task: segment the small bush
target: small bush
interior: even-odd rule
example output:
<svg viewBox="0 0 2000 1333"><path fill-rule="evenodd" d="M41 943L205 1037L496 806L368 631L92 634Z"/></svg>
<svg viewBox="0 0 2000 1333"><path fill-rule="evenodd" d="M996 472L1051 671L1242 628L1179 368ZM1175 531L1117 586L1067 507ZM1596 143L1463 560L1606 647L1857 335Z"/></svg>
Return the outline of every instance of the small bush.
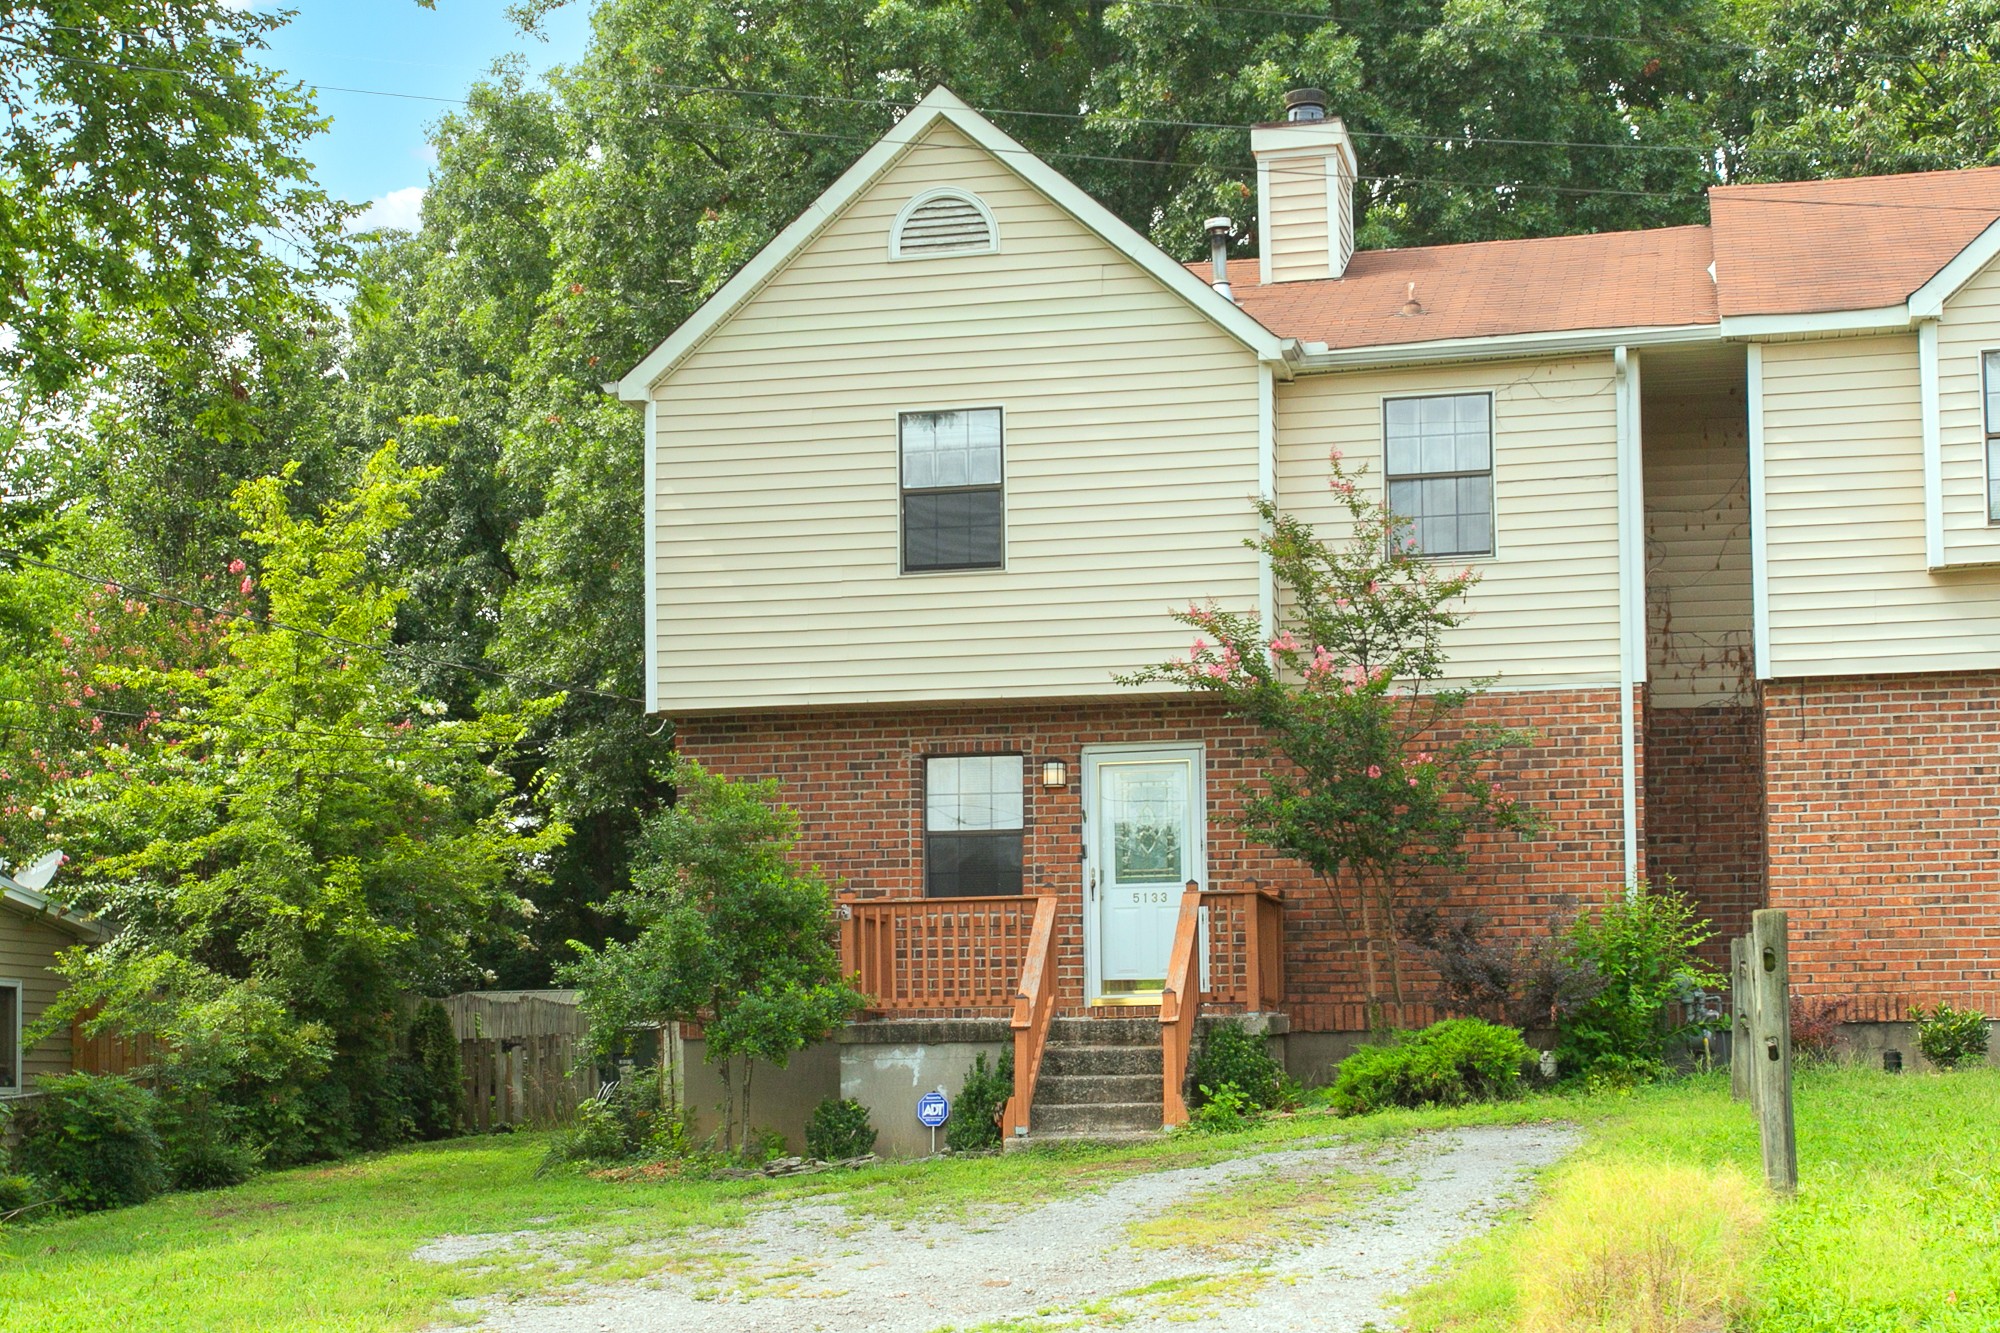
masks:
<svg viewBox="0 0 2000 1333"><path fill-rule="evenodd" d="M989 1068L986 1053L979 1053L956 1102L946 1127L945 1138L947 1148L955 1154L995 1149L1001 1144L1000 1116L1013 1091L1013 1061L1011 1048L1005 1048Z"/></svg>
<svg viewBox="0 0 2000 1333"><path fill-rule="evenodd" d="M1190 1114L1186 1129L1199 1133L1230 1133L1248 1128L1258 1117L1259 1109L1252 1100L1232 1084L1226 1082L1220 1085L1202 1085L1198 1087L1200 1102Z"/></svg>
<svg viewBox="0 0 2000 1333"><path fill-rule="evenodd" d="M146 1090L124 1077L74 1074L43 1077L37 1082L43 1097L17 1119L21 1137L15 1152L15 1165L35 1179L46 1193L63 1206L85 1211L120 1207L142 1202L160 1193L167 1185L159 1138L152 1122L153 1096Z"/></svg>
<svg viewBox="0 0 2000 1333"><path fill-rule="evenodd" d="M1761 1186L1737 1170L1682 1166L1592 1163L1569 1168L1559 1175L1535 1213L1519 1251L1518 1280L1522 1333L1568 1333L1586 1329L1609 1333L1699 1333L1739 1326L1767 1209Z"/></svg>
<svg viewBox="0 0 2000 1333"><path fill-rule="evenodd" d="M1700 989L1717 989L1724 979L1697 958L1694 951L1712 935L1688 897L1670 887L1660 890L1642 882L1629 892L1616 891L1595 916L1581 916L1568 929L1568 945L1575 965L1593 970L1600 986L1590 997L1574 1007L1559 1025L1558 1060L1565 1078L1581 1078L1596 1073L1641 1079L1656 1077L1664 1070L1668 1044L1688 1028L1671 1026L1666 1017L1669 1005Z"/></svg>
<svg viewBox="0 0 2000 1333"><path fill-rule="evenodd" d="M241 1143L234 1135L230 1117L221 1109L206 1103L178 1104L156 1100L153 1119L161 1140L162 1158L172 1190L199 1190L227 1187L243 1183L259 1172L263 1157L254 1147Z"/></svg>
<svg viewBox="0 0 2000 1333"><path fill-rule="evenodd" d="M0 1217L25 1208L35 1201L37 1194L32 1181L24 1176L0 1175Z"/></svg>
<svg viewBox="0 0 2000 1333"><path fill-rule="evenodd" d="M1967 1060L1982 1061L1988 1052L1990 1036L1990 1021L1977 1010L1959 1010L1941 1001L1935 1008L1927 1012L1922 1006L1912 1006L1911 1019L1915 1025L1917 1046L1927 1060L1941 1068L1950 1069Z"/></svg>
<svg viewBox="0 0 2000 1333"><path fill-rule="evenodd" d="M448 1012L440 1002L429 998L418 1003L412 1013L405 1041L408 1053L399 1055L393 1067L398 1093L411 1134L422 1141L448 1138L459 1131L463 1080L459 1044Z"/></svg>
<svg viewBox="0 0 2000 1333"><path fill-rule="evenodd" d="M1255 1110L1272 1110L1297 1102L1297 1091L1278 1062L1270 1054L1266 1038L1250 1033L1240 1021L1226 1020L1210 1025L1188 1076L1197 1093L1191 1100L1196 1110L1205 1104L1211 1088L1233 1087L1246 1105Z"/></svg>
<svg viewBox="0 0 2000 1333"><path fill-rule="evenodd" d="M878 1132L870 1122L867 1109L854 1099L839 1100L828 1098L818 1105L806 1125L805 1140L808 1155L819 1160L834 1161L864 1156L873 1152Z"/></svg>
<svg viewBox="0 0 2000 1333"><path fill-rule="evenodd" d="M674 1116L665 1105L660 1070L645 1067L585 1100L579 1107L574 1125L554 1137L541 1169L568 1163L609 1165L630 1161L659 1151L665 1156L675 1143L686 1139L685 1122Z"/></svg>
<svg viewBox="0 0 2000 1333"><path fill-rule="evenodd" d="M1795 1060L1809 1062L1829 1060L1834 1056L1844 1009L1842 1002L1830 999L1814 998L1793 994L1789 1000L1791 1046Z"/></svg>
<svg viewBox="0 0 2000 1333"><path fill-rule="evenodd" d="M1516 1095L1523 1066L1533 1058L1519 1031L1472 1018L1447 1019L1419 1031L1398 1034L1390 1045L1362 1047L1341 1062L1329 1101L1340 1114L1363 1114L1387 1107L1455 1106L1475 1101L1498 1100Z"/></svg>

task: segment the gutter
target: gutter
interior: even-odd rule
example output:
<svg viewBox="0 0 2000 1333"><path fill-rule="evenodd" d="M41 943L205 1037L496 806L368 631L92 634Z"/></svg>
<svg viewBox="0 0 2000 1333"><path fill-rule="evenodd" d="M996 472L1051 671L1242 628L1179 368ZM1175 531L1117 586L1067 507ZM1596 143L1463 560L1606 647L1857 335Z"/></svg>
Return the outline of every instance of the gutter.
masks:
<svg viewBox="0 0 2000 1333"><path fill-rule="evenodd" d="M1497 335L1335 349L1325 342L1303 342L1296 366L1302 372L1473 360L1506 359L1584 351L1614 351L1619 348L1720 342L1725 336L1719 323L1562 331L1515 335Z"/></svg>

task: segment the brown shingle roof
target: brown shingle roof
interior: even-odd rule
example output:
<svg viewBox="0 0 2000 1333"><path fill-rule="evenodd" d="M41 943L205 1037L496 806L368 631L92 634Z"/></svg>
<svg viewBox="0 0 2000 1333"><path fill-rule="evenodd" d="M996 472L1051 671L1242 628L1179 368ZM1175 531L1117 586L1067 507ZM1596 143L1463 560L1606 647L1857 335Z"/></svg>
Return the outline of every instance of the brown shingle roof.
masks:
<svg viewBox="0 0 2000 1333"><path fill-rule="evenodd" d="M2000 168L1976 169L1792 183L1719 187L1709 192L1721 312L1728 316L1862 310L1901 303L2000 216Z"/></svg>
<svg viewBox="0 0 2000 1333"><path fill-rule="evenodd" d="M1341 348L1495 335L1717 322L1715 295L1707 270L1711 257L1707 227L1687 226L1642 231L1356 252L1343 279L1258 285L1256 259L1230 261L1232 291L1242 308L1279 335ZM1422 314L1401 315L1412 281ZM1197 263L1189 268L1205 277L1209 266Z"/></svg>

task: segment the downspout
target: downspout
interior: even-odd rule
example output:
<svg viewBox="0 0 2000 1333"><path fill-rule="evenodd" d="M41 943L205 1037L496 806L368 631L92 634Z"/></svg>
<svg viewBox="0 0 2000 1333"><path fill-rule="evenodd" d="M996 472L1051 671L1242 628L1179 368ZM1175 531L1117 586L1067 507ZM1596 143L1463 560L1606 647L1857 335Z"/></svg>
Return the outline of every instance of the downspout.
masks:
<svg viewBox="0 0 2000 1333"><path fill-rule="evenodd" d="M1638 358L1621 344L1614 352L1620 627L1619 692L1624 879L1627 886L1636 886L1640 873L1638 742L1634 695L1646 675L1643 509L1639 382Z"/></svg>

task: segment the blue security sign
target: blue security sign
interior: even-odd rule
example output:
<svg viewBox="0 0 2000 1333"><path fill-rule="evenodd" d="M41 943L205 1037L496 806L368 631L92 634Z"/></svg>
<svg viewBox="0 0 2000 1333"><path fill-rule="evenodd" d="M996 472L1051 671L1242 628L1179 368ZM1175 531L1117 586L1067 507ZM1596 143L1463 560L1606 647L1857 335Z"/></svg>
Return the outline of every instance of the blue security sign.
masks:
<svg viewBox="0 0 2000 1333"><path fill-rule="evenodd" d="M950 1112L949 1102L943 1092L926 1092L917 1102L917 1118L922 1125L934 1129L941 1126L948 1120Z"/></svg>

